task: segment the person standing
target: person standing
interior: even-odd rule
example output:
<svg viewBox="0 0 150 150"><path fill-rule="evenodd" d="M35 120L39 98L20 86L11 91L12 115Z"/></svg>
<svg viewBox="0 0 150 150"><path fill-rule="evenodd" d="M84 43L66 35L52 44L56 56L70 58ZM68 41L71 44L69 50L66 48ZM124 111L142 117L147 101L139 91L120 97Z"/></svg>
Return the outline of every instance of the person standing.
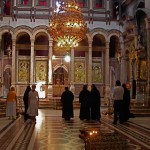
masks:
<svg viewBox="0 0 150 150"><path fill-rule="evenodd" d="M122 125L123 121L123 117L122 110L123 98L124 90L122 86L121 87L121 83L118 79L116 82L116 87L115 85L113 94L114 108L114 119L113 124L117 124L118 116L119 114L119 120Z"/></svg>
<svg viewBox="0 0 150 150"><path fill-rule="evenodd" d="M33 83L32 88L28 95L28 108L27 113L31 118L31 122L36 123L36 116L38 116L38 112L39 100L39 95L37 91L34 89L36 89L36 85L34 84Z"/></svg>
<svg viewBox="0 0 150 150"><path fill-rule="evenodd" d="M100 93L97 88L94 84L92 84L91 89L91 99L92 97L91 102L91 118L92 120L96 120L100 121L101 115L100 111L101 99Z"/></svg>
<svg viewBox="0 0 150 150"><path fill-rule="evenodd" d="M15 119L16 118L16 114L17 100L17 96L15 91L15 87L11 87L10 90L7 95L6 106L6 116L10 117L7 119Z"/></svg>
<svg viewBox="0 0 150 150"><path fill-rule="evenodd" d="M80 120L85 120L83 119L89 120L90 118L90 93L87 88L89 87L87 85L83 85L83 87L80 93L79 94L79 98L80 108L80 112L79 116Z"/></svg>
<svg viewBox="0 0 150 150"><path fill-rule="evenodd" d="M123 102L123 113L124 121L128 121L130 116L130 108L129 110L130 106L130 91L126 88L126 84L122 84L122 86L124 89Z"/></svg>
<svg viewBox="0 0 150 150"><path fill-rule="evenodd" d="M65 118L65 120L71 120L69 119L74 117L73 108L73 104L74 96L72 92L70 91L68 87L65 87L65 91L63 92L61 96L62 108L62 118Z"/></svg>
<svg viewBox="0 0 150 150"><path fill-rule="evenodd" d="M28 100L29 102L28 97L30 90L31 92L31 87L28 85L26 89L23 97L24 105L24 120L27 120L29 116L28 116L27 112L28 108Z"/></svg>

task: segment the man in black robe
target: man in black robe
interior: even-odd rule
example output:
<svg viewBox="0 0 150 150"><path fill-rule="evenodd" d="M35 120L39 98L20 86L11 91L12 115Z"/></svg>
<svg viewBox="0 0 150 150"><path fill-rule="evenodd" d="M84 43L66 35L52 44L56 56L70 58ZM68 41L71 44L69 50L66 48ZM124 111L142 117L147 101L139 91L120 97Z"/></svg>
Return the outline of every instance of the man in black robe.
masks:
<svg viewBox="0 0 150 150"><path fill-rule="evenodd" d="M68 87L65 87L65 91L63 92L61 96L62 108L62 118L65 118L65 120L71 120L69 119L74 117L73 108L73 104L74 96L72 92L70 91Z"/></svg>
<svg viewBox="0 0 150 150"><path fill-rule="evenodd" d="M92 100L91 101L91 118L92 120L96 120L100 121L101 115L100 111L101 99L100 93L94 84L92 84L91 91L91 96Z"/></svg>
<svg viewBox="0 0 150 150"><path fill-rule="evenodd" d="M85 120L83 119L90 120L90 93L87 88L87 85L83 85L83 87L80 93L79 94L79 98L80 108L80 112L79 116L80 120Z"/></svg>
<svg viewBox="0 0 150 150"><path fill-rule="evenodd" d="M130 108L129 110L130 106L130 91L126 88L126 84L122 84L122 86L124 89L123 102L123 115L124 121L128 121L129 120L130 112Z"/></svg>

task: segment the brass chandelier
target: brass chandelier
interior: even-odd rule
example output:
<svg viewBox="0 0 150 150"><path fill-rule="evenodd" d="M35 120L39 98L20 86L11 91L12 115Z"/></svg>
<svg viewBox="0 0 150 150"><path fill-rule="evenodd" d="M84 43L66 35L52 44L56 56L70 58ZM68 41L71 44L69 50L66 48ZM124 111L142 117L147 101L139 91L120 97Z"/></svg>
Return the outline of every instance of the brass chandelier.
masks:
<svg viewBox="0 0 150 150"><path fill-rule="evenodd" d="M78 5L74 0L62 0L57 2L57 8L54 12L50 21L49 30L50 35L53 39L53 40L57 42L57 46L60 47L77 47L79 42L86 37L87 30L88 32L87 26L84 20L84 18Z"/></svg>

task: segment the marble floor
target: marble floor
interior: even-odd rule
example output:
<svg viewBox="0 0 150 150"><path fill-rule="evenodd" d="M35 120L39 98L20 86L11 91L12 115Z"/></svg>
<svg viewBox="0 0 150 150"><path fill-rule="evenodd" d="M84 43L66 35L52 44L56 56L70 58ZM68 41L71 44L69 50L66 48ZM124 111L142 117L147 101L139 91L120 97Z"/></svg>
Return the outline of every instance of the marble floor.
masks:
<svg viewBox="0 0 150 150"><path fill-rule="evenodd" d="M80 130L84 129L95 128L100 130L101 132L106 131L110 133L116 132L123 138L127 141L128 147L127 149L132 150L150 150L150 117L141 117L131 118L127 123L114 125L112 123L112 116L108 116L102 115L101 122L93 121L81 121L78 117L79 113L78 109L74 110L75 117L69 121L64 121L61 117L61 110L39 109L39 115L37 118L37 123L35 124L31 123L30 120L24 121L22 114L15 120L8 120L8 118L0 118L0 150L85 150L85 142L79 137L80 133ZM90 149L93 150L92 146ZM106 110L101 110L104 111Z"/></svg>

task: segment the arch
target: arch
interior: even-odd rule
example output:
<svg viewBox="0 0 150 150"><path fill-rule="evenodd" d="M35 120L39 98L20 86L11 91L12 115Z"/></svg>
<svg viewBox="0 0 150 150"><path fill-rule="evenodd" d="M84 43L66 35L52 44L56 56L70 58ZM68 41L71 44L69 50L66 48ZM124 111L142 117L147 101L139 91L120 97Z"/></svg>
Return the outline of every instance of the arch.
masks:
<svg viewBox="0 0 150 150"><path fill-rule="evenodd" d="M53 72L54 72L59 68L61 67L62 68L67 72L68 72L68 69L65 65L59 64L55 66L54 65Z"/></svg>
<svg viewBox="0 0 150 150"><path fill-rule="evenodd" d="M39 42L42 46L44 44L45 46L45 44L49 45L48 37L44 34L43 35L43 31L42 33L40 32L36 34L35 40L35 44L39 44Z"/></svg>
<svg viewBox="0 0 150 150"><path fill-rule="evenodd" d="M69 76L68 71L65 70L67 69L65 65L57 65L54 71L53 72L53 81L54 85L64 85L68 84L68 78Z"/></svg>
<svg viewBox="0 0 150 150"><path fill-rule="evenodd" d="M14 33L13 30L15 30L11 27L7 26L4 27L6 28L1 28L0 33L0 39L2 39L2 35L8 32L11 34L12 38L14 37Z"/></svg>
<svg viewBox="0 0 150 150"><path fill-rule="evenodd" d="M38 33L45 33L47 36L49 40L53 40L49 33L48 32L48 28L45 26L37 26L35 29L34 27L33 34L34 39Z"/></svg>
<svg viewBox="0 0 150 150"><path fill-rule="evenodd" d="M141 1L138 1L136 5L135 10L138 8L145 8L145 2Z"/></svg>
<svg viewBox="0 0 150 150"><path fill-rule="evenodd" d="M12 70L11 65L7 64L4 68L4 72L6 69L10 69L11 72Z"/></svg>
<svg viewBox="0 0 150 150"><path fill-rule="evenodd" d="M18 40L19 42L21 37L22 38L28 37L29 35L29 39L27 40L30 40L30 35L26 32L22 31L24 32L20 32L17 36L17 40L16 41L19 45ZM24 39L25 41L22 43L32 43L30 41L27 41ZM21 43L20 42L20 44L21 44Z"/></svg>
<svg viewBox="0 0 150 150"><path fill-rule="evenodd" d="M106 40L105 37L102 34L96 34L93 36L93 44L95 42L95 40L99 40L100 41L95 43L98 46L99 45L105 46ZM94 39L96 39L94 40Z"/></svg>
<svg viewBox="0 0 150 150"><path fill-rule="evenodd" d="M119 37L115 35L113 35L110 37L109 50L109 55L111 58L115 58L116 57L116 53L120 55L121 55L121 50L120 46Z"/></svg>
<svg viewBox="0 0 150 150"><path fill-rule="evenodd" d="M135 13L137 17L138 13L142 12L146 15L149 20L150 18L150 10L143 8L138 8L136 12Z"/></svg>
<svg viewBox="0 0 150 150"><path fill-rule="evenodd" d="M106 41L107 41L107 31L104 29L100 28L97 28L93 29L90 33L91 39L93 39L93 38L96 34L100 34L104 36Z"/></svg>
<svg viewBox="0 0 150 150"><path fill-rule="evenodd" d="M22 34L22 33L26 33L29 34L30 38L33 37L31 28L29 27L23 26L19 26L21 27L17 27L14 31L15 31L14 35L15 33L15 37L16 37Z"/></svg>
<svg viewBox="0 0 150 150"><path fill-rule="evenodd" d="M136 13L136 19L137 25L138 43L139 44L138 47L144 47L144 48L147 52L147 36L146 31L147 33L146 28L146 23L145 19L149 17L148 16L147 11L142 11L146 9L139 9ZM150 14L150 11L149 12Z"/></svg>
<svg viewBox="0 0 150 150"><path fill-rule="evenodd" d="M123 40L121 34L122 34L121 31L117 30L110 30L108 33L108 40L110 43L110 38L113 36L117 36L122 42Z"/></svg>
<svg viewBox="0 0 150 150"><path fill-rule="evenodd" d="M86 36L88 40L88 41L92 41L92 39L90 33L90 31L87 35L86 33Z"/></svg>

